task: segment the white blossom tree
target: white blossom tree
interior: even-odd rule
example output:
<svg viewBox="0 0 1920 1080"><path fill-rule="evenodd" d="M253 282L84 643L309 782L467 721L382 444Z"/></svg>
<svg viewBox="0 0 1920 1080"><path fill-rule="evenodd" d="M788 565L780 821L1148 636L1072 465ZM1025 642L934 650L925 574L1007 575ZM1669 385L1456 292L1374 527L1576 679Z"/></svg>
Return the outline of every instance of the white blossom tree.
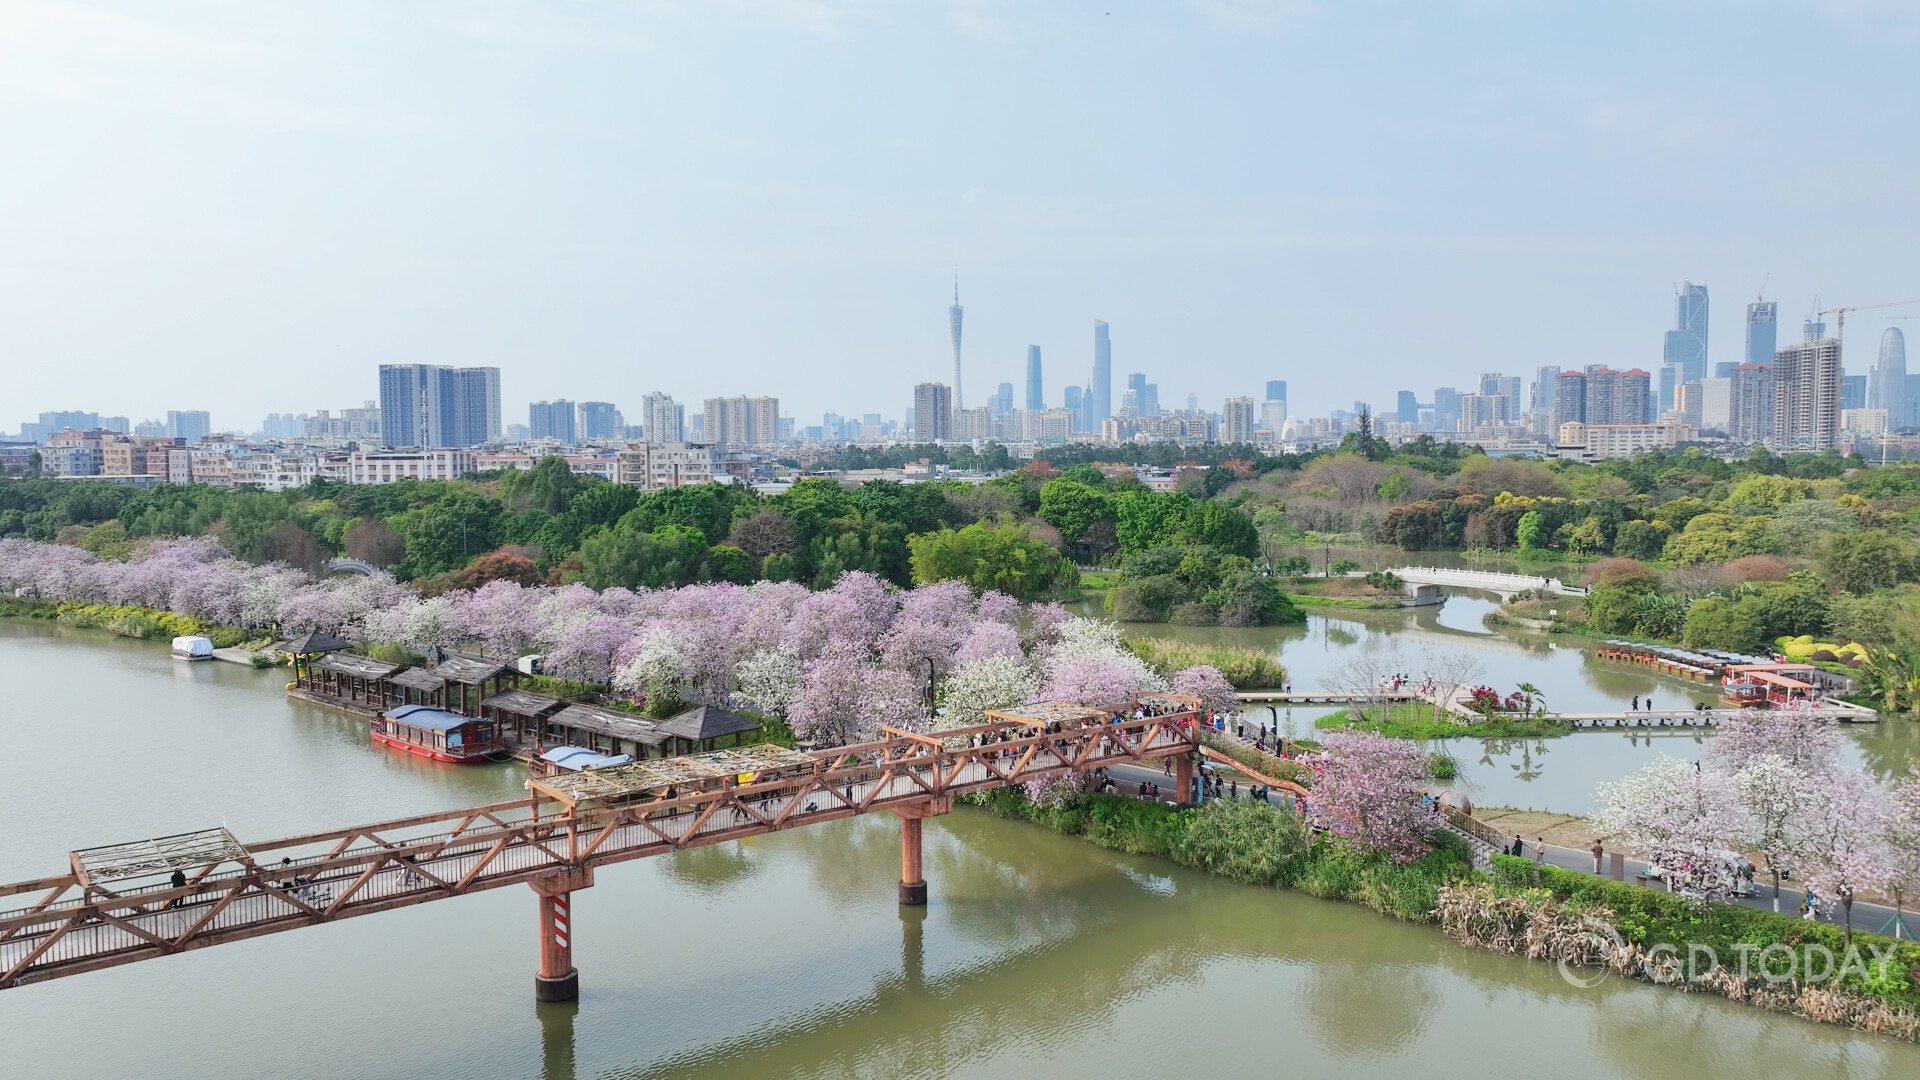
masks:
<svg viewBox="0 0 1920 1080"><path fill-rule="evenodd" d="M1730 778L1718 772L1704 771L1694 763L1664 755L1618 783L1600 784L1597 792L1603 808L1594 818L1595 826L1624 845L1645 855L1676 889L1704 899L1724 899L1732 893L1734 882L1733 869L1724 856L1742 830L1743 822Z"/></svg>

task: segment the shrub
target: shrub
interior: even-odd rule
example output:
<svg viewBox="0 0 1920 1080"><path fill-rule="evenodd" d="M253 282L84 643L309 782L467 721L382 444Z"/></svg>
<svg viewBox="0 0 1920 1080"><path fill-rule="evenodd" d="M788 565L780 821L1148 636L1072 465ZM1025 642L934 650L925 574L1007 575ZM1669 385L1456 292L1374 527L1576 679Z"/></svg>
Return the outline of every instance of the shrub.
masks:
<svg viewBox="0 0 1920 1080"><path fill-rule="evenodd" d="M1218 669L1237 690L1279 687L1286 679L1286 669L1269 654L1261 650L1245 647L1209 645L1158 637L1142 637L1127 640L1127 647L1161 675L1169 677L1182 669L1199 665L1207 665Z"/></svg>

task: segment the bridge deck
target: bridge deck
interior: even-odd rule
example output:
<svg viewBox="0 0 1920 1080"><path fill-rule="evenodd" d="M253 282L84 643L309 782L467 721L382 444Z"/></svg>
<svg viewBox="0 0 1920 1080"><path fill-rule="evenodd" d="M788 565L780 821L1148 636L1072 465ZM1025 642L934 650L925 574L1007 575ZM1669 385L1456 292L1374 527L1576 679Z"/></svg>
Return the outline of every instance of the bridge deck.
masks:
<svg viewBox="0 0 1920 1080"><path fill-rule="evenodd" d="M185 887L152 876L125 886L91 879L79 858L69 874L0 886L0 989L562 874L590 874L593 867L865 813L894 810L910 817L946 809L953 795L1117 764L1189 753L1200 747L1192 713L1176 713L966 745L971 735L997 740L1019 727L1002 722L926 736L898 733L876 742L809 753L810 766L786 776L731 777L699 791L662 791L631 799L567 806L541 797L448 811L245 845L242 859L193 869Z"/></svg>

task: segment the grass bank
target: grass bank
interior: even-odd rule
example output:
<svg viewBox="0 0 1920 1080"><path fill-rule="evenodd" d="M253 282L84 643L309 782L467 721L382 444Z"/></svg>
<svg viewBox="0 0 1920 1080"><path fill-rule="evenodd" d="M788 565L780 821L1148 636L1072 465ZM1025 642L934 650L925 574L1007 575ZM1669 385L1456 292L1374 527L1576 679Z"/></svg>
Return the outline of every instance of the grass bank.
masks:
<svg viewBox="0 0 1920 1080"><path fill-rule="evenodd" d="M70 626L103 629L121 636L144 640L167 641L179 636L200 636L209 638L217 648L265 645L272 639L253 630L205 621L155 609L133 606L66 603L18 597L0 597L0 617L17 617L47 620Z"/></svg>
<svg viewBox="0 0 1920 1080"><path fill-rule="evenodd" d="M1286 678L1286 669L1266 651L1248 647L1206 645L1172 638L1152 637L1136 637L1126 640L1128 648L1161 675L1168 676L1184 668L1202 664L1216 667L1235 689L1261 689L1281 686Z"/></svg>
<svg viewBox="0 0 1920 1080"><path fill-rule="evenodd" d="M1288 596L1297 606L1379 610L1398 609L1402 606L1397 600L1377 599L1358 599L1330 597L1295 593Z"/></svg>
<svg viewBox="0 0 1920 1080"><path fill-rule="evenodd" d="M1470 723L1452 714L1443 713L1430 703L1418 702L1386 710L1376 707L1357 714L1345 711L1318 718L1313 725L1320 730L1370 731L1390 737L1420 740L1452 738L1543 738L1567 735L1573 731L1571 724L1541 718L1500 716Z"/></svg>
<svg viewBox="0 0 1920 1080"><path fill-rule="evenodd" d="M1382 857L1361 856L1310 834L1299 814L1242 800L1220 801L1202 810L1180 810L1162 804L1106 795L1081 795L1055 808L1039 807L1014 788L967 795L962 800L1003 817L1036 823L1113 850L1160 857L1245 884L1288 888L1325 898L1354 901L1389 916L1415 922L1432 921L1442 886L1473 874L1466 845L1448 833L1437 834L1435 850L1416 862L1400 865Z"/></svg>

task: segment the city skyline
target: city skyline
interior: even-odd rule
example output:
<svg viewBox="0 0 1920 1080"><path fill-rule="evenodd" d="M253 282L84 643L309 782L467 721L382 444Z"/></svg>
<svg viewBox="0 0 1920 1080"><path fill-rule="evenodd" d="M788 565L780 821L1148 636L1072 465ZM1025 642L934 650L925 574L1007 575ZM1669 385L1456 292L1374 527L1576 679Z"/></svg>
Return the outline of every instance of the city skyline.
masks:
<svg viewBox="0 0 1920 1080"><path fill-rule="evenodd" d="M1410 7L1394 34L1342 8L1252 22L1213 10L996 13L990 29L911 9L872 19L823 3L817 23L787 23L775 11L516 13L505 36L397 10L375 57L350 25L315 13L233 12L219 25L127 8L106 25L56 16L15 28L20 62L0 66L0 124L15 132L0 227L0 349L18 373L0 393L0 423L66 404L133 416L193 371L218 428L358 401L376 391L352 373L386 362L500 367L504 401L609 399L632 415L645 392L702 400L714 376L786 400L799 418L848 407L844 386L897 386L860 404L897 415L915 382L951 378L951 327L940 318L956 263L968 272L964 405L1018 372L1025 345L1040 344L1068 385L1088 371L1087 320L1115 325L1121 370L1154 372L1167 400L1224 401L1283 371L1299 414L1320 413L1353 397L1345 373L1362 368L1390 387L1539 365L1527 343L1565 341L1555 364L1657 370L1660 334L1673 327L1669 282L1710 282L1709 363L1739 361L1744 305L1762 289L1795 324L1816 304L1875 304L1920 295L1905 258L1920 225L1880 209L1913 171L1915 149L1881 136L1911 112L1912 19L1892 8L1683 4L1658 13L1531 9L1501 15ZM1829 73L1750 63L1759 49L1788 46L1846 58ZM1847 326L1852 371L1892 322L1862 311ZM480 123L505 71L523 91L510 122ZM1224 126L1226 101L1265 118L1251 141ZM286 374L344 372L350 383L322 395ZM1084 97L1059 89L1097 72L1121 72ZM1794 153L1793 130L1820 130L1823 154ZM689 103L677 116L635 106L664 96ZM1300 152L1323 164L1308 174L1276 166ZM1485 341L1486 311L1499 307L1503 334ZM351 87L328 78L340 66L364 70ZM909 57L925 78L888 78ZM1737 192L1711 180L1751 176Z"/></svg>

